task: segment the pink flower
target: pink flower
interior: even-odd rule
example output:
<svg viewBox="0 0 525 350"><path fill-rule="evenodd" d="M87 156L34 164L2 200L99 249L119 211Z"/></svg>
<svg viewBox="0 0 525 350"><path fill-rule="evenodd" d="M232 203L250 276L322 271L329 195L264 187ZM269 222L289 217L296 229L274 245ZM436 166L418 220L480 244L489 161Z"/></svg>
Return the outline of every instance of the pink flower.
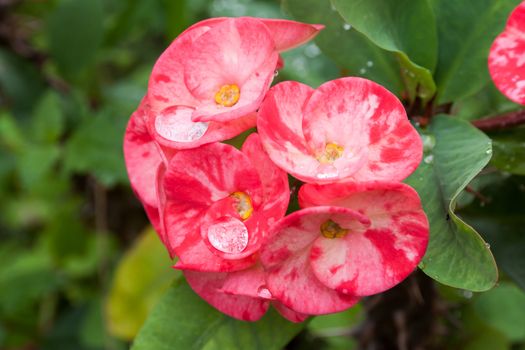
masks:
<svg viewBox="0 0 525 350"><path fill-rule="evenodd" d="M138 198L141 202L150 220L157 232L160 232L160 225L158 209L157 186L156 180L158 169L162 161L161 155L148 130L146 123L146 118L144 112L144 100L130 118L124 137L124 143L123 147L126 167L132 188Z"/></svg>
<svg viewBox="0 0 525 350"><path fill-rule="evenodd" d="M304 24L298 22L279 20L265 20L246 17L241 18L217 18L200 22L186 30L168 47L155 64L149 81L147 111L151 131L156 141L165 146L177 149L193 148L200 145L230 138L255 125L255 113L269 87L278 66L279 52L301 44L315 36L322 26Z"/></svg>
<svg viewBox="0 0 525 350"><path fill-rule="evenodd" d="M346 181L370 181L374 180L401 181L414 171L422 158L422 142L416 131L409 122L402 104L394 95L380 85L365 79L353 77L348 77L327 82L315 90L301 83L287 81L276 85L268 93L258 113L257 127L264 147L271 158L277 165L302 181L313 183L328 183Z"/></svg>
<svg viewBox="0 0 525 350"><path fill-rule="evenodd" d="M184 271L185 278L195 292L211 305L220 311L232 317L246 321L255 321L261 318L266 312L271 303L279 313L292 322L302 322L309 316L293 311L274 299L269 291L266 287L266 275L259 263L249 268L244 270L232 272L206 272Z"/></svg>
<svg viewBox="0 0 525 350"><path fill-rule="evenodd" d="M525 2L522 2L512 13L507 22L505 30L496 38L491 47L488 62L489 71L496 86L503 94L513 101L521 104L525 104Z"/></svg>
<svg viewBox="0 0 525 350"><path fill-rule="evenodd" d="M261 251L261 260L268 273L267 287L275 298L294 311L305 314L322 314L340 311L352 306L360 297L382 292L398 284L414 270L423 256L427 246L429 227L417 193L410 187L401 183L368 182L359 184L305 185L300 190L299 199L302 209L287 216L273 227Z"/></svg>
<svg viewBox="0 0 525 350"><path fill-rule="evenodd" d="M178 151L171 159L161 182L165 197L161 199L161 216L163 221L167 246L171 254L176 254L179 258L175 268L202 271L234 271L244 269L254 264L257 259L256 255L270 225L284 216L289 200L289 188L286 174L273 164L263 150L257 134L251 134L242 146L242 152L229 145L217 143L211 144L196 149Z"/></svg>

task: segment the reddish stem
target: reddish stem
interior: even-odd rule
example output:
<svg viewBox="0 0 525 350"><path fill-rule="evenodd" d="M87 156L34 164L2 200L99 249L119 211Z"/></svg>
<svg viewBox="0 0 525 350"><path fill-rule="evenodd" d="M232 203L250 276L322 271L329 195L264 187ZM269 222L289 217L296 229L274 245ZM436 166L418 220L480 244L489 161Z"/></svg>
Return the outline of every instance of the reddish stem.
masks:
<svg viewBox="0 0 525 350"><path fill-rule="evenodd" d="M520 111L511 112L504 114L496 116L478 120L472 121L472 124L482 131L494 131L506 129L525 124L525 110L518 110Z"/></svg>

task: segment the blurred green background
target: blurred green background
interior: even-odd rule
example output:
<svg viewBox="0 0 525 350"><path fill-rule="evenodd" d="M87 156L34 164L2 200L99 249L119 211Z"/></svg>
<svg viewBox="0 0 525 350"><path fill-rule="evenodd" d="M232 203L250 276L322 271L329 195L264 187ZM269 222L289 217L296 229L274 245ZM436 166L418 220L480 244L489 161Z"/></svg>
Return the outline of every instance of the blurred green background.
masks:
<svg viewBox="0 0 525 350"><path fill-rule="evenodd" d="M0 0L0 349L126 349L151 308L178 273L170 268L170 259L149 227L141 207L129 187L122 155L122 138L127 121L145 92L150 71L157 57L180 32L198 20L218 16L249 16L290 18L281 11L279 1L266 0L48 0ZM474 349L522 349L525 338L525 294L513 284L505 282L491 292L480 295L435 285L427 278L419 274L400 288L411 291L410 283L424 279L434 290L432 303L422 304L438 328L428 344L449 344L451 348ZM316 318L288 345L289 349L352 349L357 343L351 338L368 317L359 306L349 312ZM287 65L278 75L279 80L297 80L313 86L351 72L342 70L312 42L283 55ZM474 219L480 212L473 210L471 215Z"/></svg>

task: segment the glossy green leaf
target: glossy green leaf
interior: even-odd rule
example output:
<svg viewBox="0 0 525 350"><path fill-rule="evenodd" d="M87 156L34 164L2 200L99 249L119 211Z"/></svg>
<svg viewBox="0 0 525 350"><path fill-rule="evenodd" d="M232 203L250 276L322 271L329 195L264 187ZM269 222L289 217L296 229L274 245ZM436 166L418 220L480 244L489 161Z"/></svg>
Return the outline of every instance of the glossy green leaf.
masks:
<svg viewBox="0 0 525 350"><path fill-rule="evenodd" d="M511 283L507 283L503 282L494 289L480 295L474 305L476 310L483 320L490 325L504 334L512 341L525 341L525 309L525 292L521 290Z"/></svg>
<svg viewBox="0 0 525 350"><path fill-rule="evenodd" d="M261 320L252 323L235 320L219 312L210 306L194 293L183 279L176 281L155 307L134 342L131 350L164 350L179 349L236 350L254 349L267 350L280 350L303 328L305 324L294 324L281 317L274 310L270 310Z"/></svg>
<svg viewBox="0 0 525 350"><path fill-rule="evenodd" d="M103 184L110 186L118 182L127 183L127 178L122 151L122 142L125 128L128 116L124 115L115 115L108 112L103 112L95 116L88 116L78 127L75 132L69 139L65 149L65 168L69 171L94 174Z"/></svg>
<svg viewBox="0 0 525 350"><path fill-rule="evenodd" d="M420 267L426 274L441 283L455 287L476 291L489 290L496 282L498 275L493 256L483 240L475 230L457 216L454 212L456 201L459 194L474 177L489 162L491 155L491 142L485 135L467 122L444 116L436 116L429 128L422 134L426 146L424 158L418 169L405 181L417 190L430 223L430 242ZM428 142L431 138L434 142Z"/></svg>
<svg viewBox="0 0 525 350"><path fill-rule="evenodd" d="M385 50L396 53L402 67L402 73L410 97L418 96L427 101L435 94L435 86L432 76L437 60L437 34L435 24L435 19L432 9L427 1L400 0L396 1L382 0L332 0L332 3L347 23L366 36L375 44Z"/></svg>
<svg viewBox="0 0 525 350"><path fill-rule="evenodd" d="M439 45L439 58L435 78L438 88L438 103L447 103L472 94L480 90L490 79L487 66L488 55L490 46L495 38L503 29L507 18L513 8L519 4L521 0L431 0L436 16L438 29Z"/></svg>
<svg viewBox="0 0 525 350"><path fill-rule="evenodd" d="M88 1L80 0L63 0L51 15L48 22L47 32L50 54L62 72L69 76L75 75L94 60L95 56L103 38L103 15L102 2L99 0L92 0Z"/></svg>
<svg viewBox="0 0 525 350"><path fill-rule="evenodd" d="M138 239L135 244L124 256L118 265L105 307L105 311L109 329L114 336L129 340L134 338L143 324L152 308L158 301L171 283L181 273L171 268L172 264L165 248L153 229L148 229Z"/></svg>
<svg viewBox="0 0 525 350"><path fill-rule="evenodd" d="M499 179L479 190L485 200L483 202L478 200L461 211L461 215L470 221L490 244L499 267L521 287L525 290L525 248L525 217L522 212L525 207L525 177L504 175L497 173Z"/></svg>
<svg viewBox="0 0 525 350"><path fill-rule="evenodd" d="M498 132L490 135L493 142L493 149L494 153L491 162L491 164L506 172L519 175L525 175L525 127L519 127L511 130Z"/></svg>
<svg viewBox="0 0 525 350"><path fill-rule="evenodd" d="M384 86L400 97L403 89L403 84L398 63L394 54L380 48L370 41L367 37L349 26L330 5L329 1L307 0L283 0L284 10L289 13L297 20L310 23L318 23L327 26L318 35L315 40L320 49L340 67L342 75L363 76Z"/></svg>

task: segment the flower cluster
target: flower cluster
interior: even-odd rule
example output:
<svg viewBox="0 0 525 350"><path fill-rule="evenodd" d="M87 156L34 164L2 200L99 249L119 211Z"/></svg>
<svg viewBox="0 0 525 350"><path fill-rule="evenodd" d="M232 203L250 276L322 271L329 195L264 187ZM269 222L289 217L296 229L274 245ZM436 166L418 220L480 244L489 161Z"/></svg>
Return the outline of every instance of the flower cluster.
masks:
<svg viewBox="0 0 525 350"><path fill-rule="evenodd" d="M386 89L366 79L347 77L328 82L316 89L296 82L282 82L270 88L276 70L284 65L278 53L302 44L316 35L322 26L289 21L243 17L210 19L196 24L181 34L159 58L152 71L146 96L130 119L124 141L124 154L131 184L170 255L178 258L175 268L181 269L193 290L218 310L238 319L254 321L262 317L271 304L288 320L299 322L312 315L341 311L350 307L361 297L381 292L399 283L414 270L424 254L428 240L428 223L417 194L412 188L400 182L414 171L422 157L422 141L409 122L402 104ZM294 184L304 182L297 194L300 209L286 216L291 194L288 174L296 178ZM256 126L259 133L250 134L240 150L221 142Z"/></svg>

